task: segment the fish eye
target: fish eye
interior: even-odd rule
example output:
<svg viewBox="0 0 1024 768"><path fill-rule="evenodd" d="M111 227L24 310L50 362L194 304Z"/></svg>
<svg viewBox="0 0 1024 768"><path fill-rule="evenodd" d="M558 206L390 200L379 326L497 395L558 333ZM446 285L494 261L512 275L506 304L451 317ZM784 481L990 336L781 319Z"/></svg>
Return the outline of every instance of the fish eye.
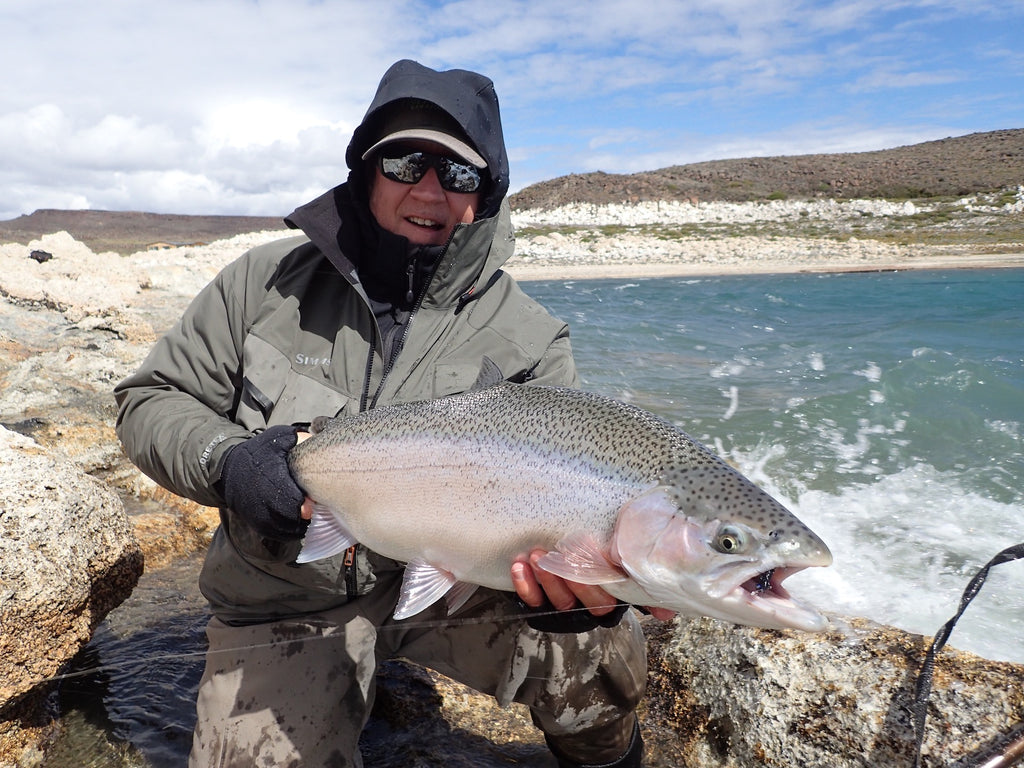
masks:
<svg viewBox="0 0 1024 768"><path fill-rule="evenodd" d="M736 527L727 525L720 528L715 537L712 543L713 548L717 551L724 554L736 554L744 550L747 545L747 537L744 531Z"/></svg>

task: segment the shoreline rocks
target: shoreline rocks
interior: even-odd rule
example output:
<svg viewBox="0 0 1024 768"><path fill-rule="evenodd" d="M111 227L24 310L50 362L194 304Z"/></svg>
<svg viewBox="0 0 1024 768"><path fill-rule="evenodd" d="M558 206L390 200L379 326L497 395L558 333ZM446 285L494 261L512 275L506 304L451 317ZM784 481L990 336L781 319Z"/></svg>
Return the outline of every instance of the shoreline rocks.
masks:
<svg viewBox="0 0 1024 768"><path fill-rule="evenodd" d="M659 724L653 742L675 750L679 765L719 768L730 766L790 766L833 768L869 768L914 765L915 735L910 709L920 668L931 639L861 619L831 616L832 626L821 635L732 627L707 619L682 620L674 628L658 627L649 637L650 654L656 666L647 700L649 721ZM938 655L922 746L922 766L978 765L1024 718L1024 665L991 661L947 647Z"/></svg>

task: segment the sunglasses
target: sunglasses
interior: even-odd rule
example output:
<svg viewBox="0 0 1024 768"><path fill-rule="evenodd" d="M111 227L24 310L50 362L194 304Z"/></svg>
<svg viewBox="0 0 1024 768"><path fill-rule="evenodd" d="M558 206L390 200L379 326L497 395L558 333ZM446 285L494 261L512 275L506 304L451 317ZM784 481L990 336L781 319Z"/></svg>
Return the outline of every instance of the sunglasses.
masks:
<svg viewBox="0 0 1024 768"><path fill-rule="evenodd" d="M474 193L481 187L481 175L475 166L445 156L427 152L417 151L395 157L380 154L379 164L382 175L390 180L406 184L417 184L430 168L434 168L441 186L445 190L458 193Z"/></svg>

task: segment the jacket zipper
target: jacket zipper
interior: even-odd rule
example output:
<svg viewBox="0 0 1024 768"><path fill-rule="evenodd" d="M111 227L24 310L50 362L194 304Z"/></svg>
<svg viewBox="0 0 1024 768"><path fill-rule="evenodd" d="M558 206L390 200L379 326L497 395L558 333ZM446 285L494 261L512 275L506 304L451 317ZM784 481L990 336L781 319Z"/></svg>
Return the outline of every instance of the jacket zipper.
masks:
<svg viewBox="0 0 1024 768"><path fill-rule="evenodd" d="M354 546L346 550L344 561L346 590L349 601L359 596L359 582L357 568L355 567L356 547ZM359 408L360 412L367 410L367 406L377 338L377 332L375 324L371 334L365 374L364 385ZM399 354L404 347L412 322L422 304L434 274L432 273L415 303L408 317L400 339ZM397 354L386 361L382 379L369 406L375 408L388 376L393 366ZM407 269L409 292L411 298L415 269L414 260L410 259ZM447 252L455 233L454 228L437 260L434 273L440 264Z"/></svg>
<svg viewBox="0 0 1024 768"><path fill-rule="evenodd" d="M359 596L359 582L357 569L355 566L356 553L357 545L353 545L346 550L343 562L345 570L345 579L347 596L350 601Z"/></svg>
<svg viewBox="0 0 1024 768"><path fill-rule="evenodd" d="M398 352L385 361L385 368L380 382L369 405L370 408L375 408L395 361L404 348L413 321L421 306L433 277L445 256L457 230L462 225L455 225L435 263L434 268L416 300L407 320L399 341ZM410 259L407 269L409 284L408 295L411 299L412 294L413 278L415 270L414 260ZM376 340L374 337L370 352L371 367L367 368L366 387L368 393L374 348ZM366 410L361 404L361 410Z"/></svg>
<svg viewBox="0 0 1024 768"><path fill-rule="evenodd" d="M359 412L365 411L368 403L370 383L374 359L377 332L375 324L371 330L371 336L365 370L363 388L360 399L359 408Z"/></svg>

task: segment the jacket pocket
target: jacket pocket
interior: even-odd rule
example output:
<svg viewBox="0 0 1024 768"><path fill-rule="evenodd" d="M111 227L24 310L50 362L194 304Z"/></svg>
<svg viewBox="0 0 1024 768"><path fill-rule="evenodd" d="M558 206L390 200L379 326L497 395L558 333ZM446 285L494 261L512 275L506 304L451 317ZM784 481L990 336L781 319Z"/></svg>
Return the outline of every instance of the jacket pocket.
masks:
<svg viewBox="0 0 1024 768"><path fill-rule="evenodd" d="M293 370L289 357L283 352L257 336L250 334L244 346L242 390L234 420L254 433L274 424L307 424L319 416L336 416L349 409L356 400L337 390L326 378L321 379Z"/></svg>
<svg viewBox="0 0 1024 768"><path fill-rule="evenodd" d="M431 396L435 398L439 398L468 391L473 387L480 373L480 363L439 363L435 365Z"/></svg>

